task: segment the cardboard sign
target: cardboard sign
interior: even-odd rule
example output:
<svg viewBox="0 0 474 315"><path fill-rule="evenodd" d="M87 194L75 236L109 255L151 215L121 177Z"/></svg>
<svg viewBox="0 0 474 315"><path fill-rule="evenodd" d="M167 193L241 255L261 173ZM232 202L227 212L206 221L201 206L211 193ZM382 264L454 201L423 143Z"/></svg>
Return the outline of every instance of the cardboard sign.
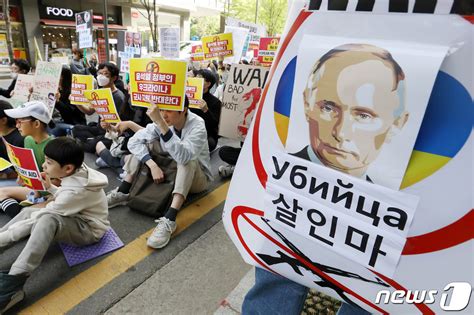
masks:
<svg viewBox="0 0 474 315"><path fill-rule="evenodd" d="M176 61L153 58L146 58L140 59L134 58L130 60L130 90L132 106L150 107L150 103L154 103L162 109L167 110L173 110L182 111L184 107L185 86L187 70L187 63L182 61Z"/></svg>
<svg viewBox="0 0 474 315"><path fill-rule="evenodd" d="M472 268L474 263L472 234L473 214L471 197L473 149L472 68L465 65L473 56L472 22L462 16L451 14L418 14L391 12L387 1L375 1L374 11L357 12L356 2L348 1L347 11L308 11L308 1L295 0L269 78L238 160L227 197L223 214L223 221L227 232L246 262L348 303L378 314L440 314L454 309L471 315L474 305L471 298ZM348 226L358 222L355 217L341 222L337 211L327 212L305 202L295 204L299 194L284 195L287 206L279 203L281 218L296 219L295 228L283 228L277 217L275 204L270 208L265 202L265 196L271 188L271 182L282 173L286 183L304 194L313 193L340 208L348 215L360 215L377 223L398 225L404 214L395 211L387 217L382 205L388 200L385 196L376 203L356 194L355 183L337 177L344 174L371 182L371 194L381 186L419 197L419 202L398 262L393 273L388 269L378 271L352 256L349 251L372 254L376 244L370 242L372 231L357 228L361 234ZM294 163L278 159L278 172L272 157L277 153L287 154L330 169L336 182L340 179L338 190L305 163ZM340 253L310 234L312 225L315 235L335 244L352 247ZM331 7L331 1L314 1L321 9ZM434 12L438 12L447 1L438 1ZM468 290L458 291L458 284L466 284ZM446 104L455 109L447 117ZM361 162L358 172L354 168L356 161ZM460 35L454 44L453 34Z"/></svg>
<svg viewBox="0 0 474 315"><path fill-rule="evenodd" d="M94 88L93 83L94 79L92 75L83 75L73 74L72 77L71 92L70 99L70 103L74 105L83 105L88 106L90 101L84 96L83 92L86 90L91 90Z"/></svg>
<svg viewBox="0 0 474 315"><path fill-rule="evenodd" d="M219 126L219 134L228 138L244 141L254 114L258 106L264 86L268 77L269 69L262 67L239 64L232 64L224 89L222 109Z"/></svg>
<svg viewBox="0 0 474 315"><path fill-rule="evenodd" d="M279 40L281 39L274 37L276 38L260 38L259 48L258 55L258 60L262 66L271 66L272 63L275 55L278 48Z"/></svg>
<svg viewBox="0 0 474 315"><path fill-rule="evenodd" d="M62 68L62 64L58 63L49 62L43 61L38 61L34 77L33 92L30 98L30 101L36 100L37 101L41 101L48 106L48 107L52 115L56 101L55 96L58 90L59 82Z"/></svg>
<svg viewBox="0 0 474 315"><path fill-rule="evenodd" d="M19 178L21 178L25 186L31 189L36 190L45 190L44 186L41 180L41 174L35 158L33 150L24 148L17 147L10 144L4 140L5 145L10 161L18 174Z"/></svg>
<svg viewBox="0 0 474 315"><path fill-rule="evenodd" d="M34 82L34 75L22 74L18 74L18 75L14 90L14 94L11 99L10 102L15 109L16 107L20 106L28 101L30 97L30 90L33 86Z"/></svg>
<svg viewBox="0 0 474 315"><path fill-rule="evenodd" d="M110 123L116 123L121 121L116 109L111 90L109 87L104 89L89 90L83 91L83 95L87 98L90 104L95 110L100 117L102 121Z"/></svg>
<svg viewBox="0 0 474 315"><path fill-rule="evenodd" d="M224 33L210 36L206 36L202 37L202 43L204 55L204 59L212 59L220 57L228 57L233 56L233 40L232 33Z"/></svg>
<svg viewBox="0 0 474 315"><path fill-rule="evenodd" d="M204 59L204 55L202 45L193 45L191 48L191 60L194 61L203 61Z"/></svg>
<svg viewBox="0 0 474 315"><path fill-rule="evenodd" d="M79 44L80 49L93 47L93 31L92 33L93 25L93 14L92 10L88 10L75 14L76 24L76 33L78 34Z"/></svg>
<svg viewBox="0 0 474 315"><path fill-rule="evenodd" d="M159 29L159 42L160 52L162 57L167 58L175 59L179 58L180 46L179 42L180 40L180 28L176 27L163 27Z"/></svg>
<svg viewBox="0 0 474 315"><path fill-rule="evenodd" d="M187 78L186 90L186 94L189 100L189 107L192 108L199 108L199 104L202 99L203 93L203 89L204 79L202 78L196 78L192 77L194 78Z"/></svg>

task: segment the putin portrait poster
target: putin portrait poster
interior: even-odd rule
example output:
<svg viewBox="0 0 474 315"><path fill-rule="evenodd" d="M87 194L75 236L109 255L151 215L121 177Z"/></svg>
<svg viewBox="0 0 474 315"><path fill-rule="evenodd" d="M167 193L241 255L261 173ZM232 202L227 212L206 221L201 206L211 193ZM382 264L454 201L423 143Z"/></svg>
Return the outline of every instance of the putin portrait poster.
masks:
<svg viewBox="0 0 474 315"><path fill-rule="evenodd" d="M359 8L360 1L350 1L342 11L329 1L309 1L319 5L308 10L308 1L295 0L273 63L236 166L223 212L223 221L227 232L246 262L266 271L275 273L372 313L392 314L436 314L453 309L471 315L473 308L469 301L473 274L472 229L474 222L472 207L473 111L472 102L472 25L469 19L451 13L451 6L442 1L429 13L421 14L419 6L410 1L404 13L394 11L389 1L376 1L368 10ZM432 296L413 296L414 291L437 293ZM469 287L467 297L459 292L461 287ZM445 297L450 294L457 295L450 300Z"/></svg>

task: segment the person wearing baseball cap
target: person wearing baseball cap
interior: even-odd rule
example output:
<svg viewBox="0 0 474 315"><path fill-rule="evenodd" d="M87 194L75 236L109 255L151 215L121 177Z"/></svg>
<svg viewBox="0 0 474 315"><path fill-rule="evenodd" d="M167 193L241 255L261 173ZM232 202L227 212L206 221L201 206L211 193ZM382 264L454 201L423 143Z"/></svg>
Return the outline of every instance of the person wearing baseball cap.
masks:
<svg viewBox="0 0 474 315"><path fill-rule="evenodd" d="M54 137L49 135L47 131L48 127L53 128L54 124L51 119L51 115L49 109L43 102L37 101L32 101L23 104L20 108L8 109L4 111L6 115L16 120L16 127L22 136L25 137L24 142L24 147L33 150L36 162L41 172L42 166L45 160L44 148ZM20 212L21 208L18 202L26 199L31 190L26 187L12 186L10 187L4 187L0 188L0 207L5 213L11 217L15 216Z"/></svg>

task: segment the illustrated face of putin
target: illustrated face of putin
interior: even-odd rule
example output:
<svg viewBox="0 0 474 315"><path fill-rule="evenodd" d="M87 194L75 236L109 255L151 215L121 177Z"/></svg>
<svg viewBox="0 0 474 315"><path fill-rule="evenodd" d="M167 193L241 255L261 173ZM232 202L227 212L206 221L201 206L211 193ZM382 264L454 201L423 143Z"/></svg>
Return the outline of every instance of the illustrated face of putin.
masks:
<svg viewBox="0 0 474 315"><path fill-rule="evenodd" d="M404 108L404 75L402 70L387 51L371 45L348 44L337 48L329 52L316 63L309 78L307 87L304 92L306 118L309 124L310 144L315 154L324 165L334 168L354 176L360 177L365 174L369 166L377 157L382 147L386 143L403 128L408 118L408 114Z"/></svg>

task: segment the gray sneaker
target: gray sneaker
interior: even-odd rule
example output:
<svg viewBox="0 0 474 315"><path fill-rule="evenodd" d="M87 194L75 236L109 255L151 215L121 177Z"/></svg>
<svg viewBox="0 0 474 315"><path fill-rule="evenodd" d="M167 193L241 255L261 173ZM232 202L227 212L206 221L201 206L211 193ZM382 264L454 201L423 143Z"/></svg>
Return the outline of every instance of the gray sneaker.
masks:
<svg viewBox="0 0 474 315"><path fill-rule="evenodd" d="M107 168L110 166L100 157L98 157L95 162L96 166L99 168Z"/></svg>
<svg viewBox="0 0 474 315"><path fill-rule="evenodd" d="M121 192L118 191L118 188L117 188L107 193L107 199L108 207L111 208L122 205L126 205L128 198L129 194L125 194Z"/></svg>
<svg viewBox="0 0 474 315"><path fill-rule="evenodd" d="M176 229L177 225L176 222L172 221L164 217L162 217L154 221L158 223L154 230L148 239L147 244L149 247L157 249L165 247L169 242L172 234Z"/></svg>
<svg viewBox="0 0 474 315"><path fill-rule="evenodd" d="M235 167L236 166L230 165L220 165L218 169L219 174L222 178L226 178L231 177L234 171Z"/></svg>

